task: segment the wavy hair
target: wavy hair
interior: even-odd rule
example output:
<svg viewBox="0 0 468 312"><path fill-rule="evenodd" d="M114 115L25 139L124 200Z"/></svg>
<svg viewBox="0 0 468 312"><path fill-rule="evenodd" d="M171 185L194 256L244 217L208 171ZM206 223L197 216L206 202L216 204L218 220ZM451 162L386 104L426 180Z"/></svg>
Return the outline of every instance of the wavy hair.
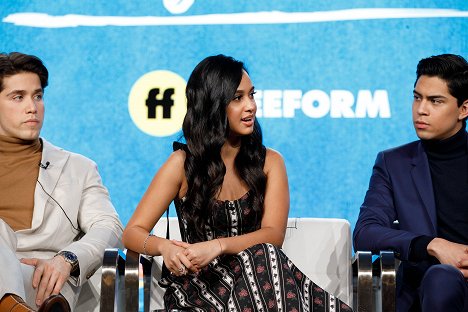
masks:
<svg viewBox="0 0 468 312"><path fill-rule="evenodd" d="M20 73L27 72L37 74L40 80L41 86L43 90L48 84L48 71L41 60L38 57L17 52L12 52L8 54L6 53L0 53L0 91L4 90L3 79Z"/></svg>
<svg viewBox="0 0 468 312"><path fill-rule="evenodd" d="M415 84L415 86L420 76L424 75L432 77L437 77L445 81L447 84L450 94L456 98L458 106L459 108L468 98L468 62L461 55L447 54L443 54L424 58L418 62L416 74L417 78Z"/></svg>
<svg viewBox="0 0 468 312"><path fill-rule="evenodd" d="M221 149L226 141L230 130L226 112L226 108L234 97L241 80L245 68L243 63L227 56L221 55L206 57L195 68L189 78L186 89L187 105L187 112L183 122L182 130L187 144L184 168L188 184L188 190L181 209L188 223L188 227L193 229L197 236L193 238L196 242L206 240L205 233L205 227L216 203L216 197L221 188L226 170L224 163L221 157ZM257 211L263 211L263 207L266 177L263 171L266 150L262 142L262 134L260 126L255 119L253 133L242 137L240 149L235 159L235 168L238 174L248 187L253 199L252 208Z"/></svg>

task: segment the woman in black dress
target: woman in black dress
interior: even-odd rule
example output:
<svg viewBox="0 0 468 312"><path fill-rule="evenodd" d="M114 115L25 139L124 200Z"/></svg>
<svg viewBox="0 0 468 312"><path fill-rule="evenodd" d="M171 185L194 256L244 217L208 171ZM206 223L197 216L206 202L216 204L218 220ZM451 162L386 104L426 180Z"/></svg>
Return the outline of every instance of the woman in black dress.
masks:
<svg viewBox="0 0 468 312"><path fill-rule="evenodd" d="M164 300L166 308L194 311L349 311L349 307L316 285L299 271L280 249L284 239L289 208L289 194L286 170L282 156L277 151L263 147L261 129L255 117L257 108L254 98L255 90L243 63L223 55L209 57L200 62L192 73L187 84L187 112L183 124L183 132L186 144L175 143L175 150L157 173L124 231L123 240L127 248L150 255L162 255L169 273L159 282L166 289ZM182 237L181 242L150 235L150 231L166 210L174 199Z"/></svg>

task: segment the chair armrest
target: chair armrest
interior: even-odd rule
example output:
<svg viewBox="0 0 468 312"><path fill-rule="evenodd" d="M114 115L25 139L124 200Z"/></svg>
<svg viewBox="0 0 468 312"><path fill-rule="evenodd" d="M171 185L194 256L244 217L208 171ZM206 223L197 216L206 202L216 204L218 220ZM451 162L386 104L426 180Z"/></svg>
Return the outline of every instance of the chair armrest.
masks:
<svg viewBox="0 0 468 312"><path fill-rule="evenodd" d="M378 277L378 291L380 291L381 303L381 312L392 312L396 311L396 273L398 264L398 260L396 260L393 251L381 251L379 256L374 262L374 275Z"/></svg>
<svg viewBox="0 0 468 312"><path fill-rule="evenodd" d="M131 250L127 250L126 254L125 269L125 311L132 312L138 312L139 308L139 262L140 255L136 252Z"/></svg>
<svg viewBox="0 0 468 312"><path fill-rule="evenodd" d="M353 278L355 286L353 289L354 300L353 301L353 307L354 311L374 311L373 306L373 288L372 265L372 256L371 252L365 251L359 251L355 253L353 261Z"/></svg>
<svg viewBox="0 0 468 312"><path fill-rule="evenodd" d="M143 294L144 302L144 310L145 312L150 311L150 300L152 292L151 293L152 274L153 258L149 256L144 255L140 255L140 263L142 267L143 273L143 284L144 290Z"/></svg>
<svg viewBox="0 0 468 312"><path fill-rule="evenodd" d="M355 286L354 295L354 305L353 307L355 311L371 311L392 312L396 311L396 272L399 261L395 259L393 251L381 251L373 262L371 252L365 251L357 251L353 261L353 277Z"/></svg>
<svg viewBox="0 0 468 312"><path fill-rule="evenodd" d="M125 255L118 248L111 248L105 250L103 259L101 281L100 312L114 312L116 308L123 306L123 297L118 295L123 291L123 283L121 283L121 278L124 274Z"/></svg>
<svg viewBox="0 0 468 312"><path fill-rule="evenodd" d="M112 312L116 311L139 312L139 287L140 267L143 271L144 293L144 311L150 311L151 284L152 262L152 258L140 254L131 250L127 250L126 254L117 248L105 249L103 261L101 284L101 293L100 312Z"/></svg>

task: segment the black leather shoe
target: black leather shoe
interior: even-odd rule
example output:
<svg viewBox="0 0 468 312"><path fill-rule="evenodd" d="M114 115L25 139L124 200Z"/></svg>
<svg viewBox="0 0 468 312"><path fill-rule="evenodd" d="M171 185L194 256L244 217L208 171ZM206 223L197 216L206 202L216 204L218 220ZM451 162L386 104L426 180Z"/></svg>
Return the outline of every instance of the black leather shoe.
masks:
<svg viewBox="0 0 468 312"><path fill-rule="evenodd" d="M71 310L69 304L65 298L61 295L52 295L46 299L42 304L39 309L38 312L70 312Z"/></svg>

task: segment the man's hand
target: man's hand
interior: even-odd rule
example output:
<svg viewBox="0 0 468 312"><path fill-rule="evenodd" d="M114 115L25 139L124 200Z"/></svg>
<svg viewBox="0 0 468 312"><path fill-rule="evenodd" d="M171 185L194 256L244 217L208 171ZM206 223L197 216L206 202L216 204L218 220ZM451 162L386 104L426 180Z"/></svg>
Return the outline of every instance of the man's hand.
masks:
<svg viewBox="0 0 468 312"><path fill-rule="evenodd" d="M72 268L70 263L66 262L62 256L56 256L50 259L25 258L21 259L21 263L33 266L35 266L35 270L33 275L32 286L37 290L36 297L36 303L39 307L43 302L43 301L51 295L55 295L59 294L63 286L68 279Z"/></svg>
<svg viewBox="0 0 468 312"><path fill-rule="evenodd" d="M457 268L461 271L465 278L468 278L468 246L466 245L451 242L441 238L435 238L428 244L427 249L429 254L437 258L441 264L448 264L453 266Z"/></svg>

